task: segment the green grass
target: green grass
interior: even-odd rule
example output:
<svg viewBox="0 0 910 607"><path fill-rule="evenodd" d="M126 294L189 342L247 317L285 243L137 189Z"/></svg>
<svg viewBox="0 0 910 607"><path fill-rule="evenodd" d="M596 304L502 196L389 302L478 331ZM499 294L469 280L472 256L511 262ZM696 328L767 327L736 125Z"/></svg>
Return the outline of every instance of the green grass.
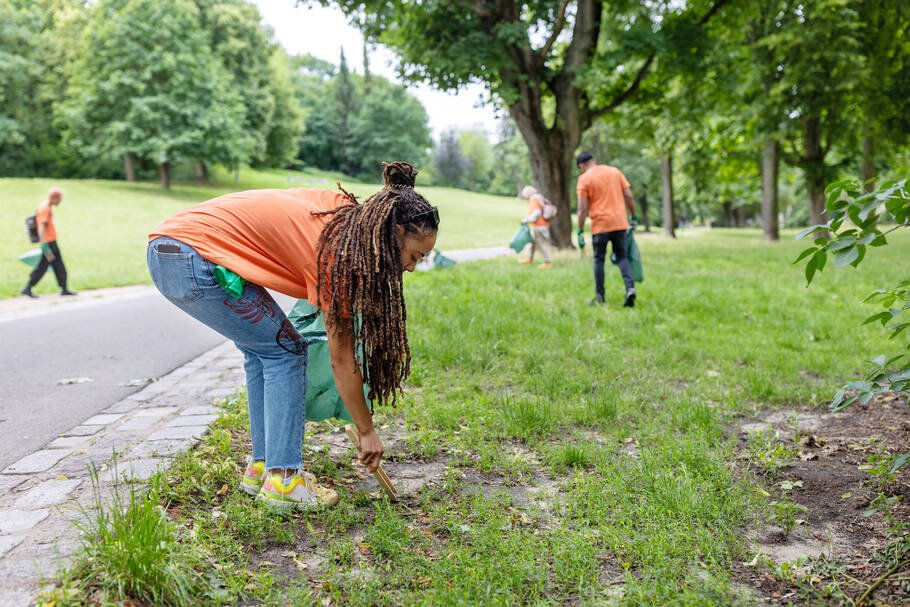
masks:
<svg viewBox="0 0 910 607"><path fill-rule="evenodd" d="M193 531L193 545L220 573L202 604L231 604L466 605L714 605L759 604L730 576L735 562L748 561L745 531L766 525L769 510L780 491L763 497L747 466L731 466L742 452L752 459L758 474L784 457L767 435L740 449L738 429L742 420L783 407L823 407L843 380L863 370L868 359L895 348L877 327L859 325L872 309L858 301L871 289L901 280L910 254L910 237L896 234L891 246L873 251L860 269L826 270L807 290L800 267L790 265L802 246L789 240L766 245L755 230L686 233L677 241L641 236L645 275L635 309L623 309L618 271L609 266L606 307L585 306L592 295L591 258L562 255L546 273L502 258L406 277L412 372L400 407L377 413L381 434L396 429L407 438L397 456L445 462L444 477L404 502L392 504L358 491L350 457L332 458L308 449L308 465L339 492L340 504L326 511L275 517L237 489L247 435L242 398L230 401L228 415L195 452L180 460L169 476L167 495L176 518ZM318 565L298 570L292 563L318 556ZM289 567L253 566L265 557Z"/></svg>
<svg viewBox="0 0 910 607"><path fill-rule="evenodd" d="M91 478L94 500L90 507L81 509L73 524L80 533L81 545L76 557L77 565L62 577L65 590L55 597L60 605L81 605L90 592L100 602L118 602L118 597L132 597L151 604L187 607L195 603L195 597L206 590L208 585L202 571L202 561L194 548L179 538L185 531L169 519L162 505L161 475L152 476L147 487L116 481L109 497L102 497L97 472L92 470Z"/></svg>
<svg viewBox="0 0 910 607"><path fill-rule="evenodd" d="M357 196L367 197L379 188L377 184L359 184L337 174L244 169L238 182L224 171L214 170L212 185L204 186L176 182L169 191L164 191L155 183L128 183L119 181L42 179L0 179L0 222L5 228L0 236L0 298L17 295L27 279L29 269L16 258L36 246L28 241L24 229L24 220L44 198L48 189L55 186L64 189L64 201L54 212L60 247L69 273L71 286L77 290L150 283L145 262L147 235L164 219L179 209L231 191L266 188L309 187L336 189L336 180ZM456 249L506 244L526 211L526 204L517 199L479 194L446 188L423 187L417 189L440 209L442 229L437 245L441 249ZM50 271L34 291L40 294L59 290Z"/></svg>

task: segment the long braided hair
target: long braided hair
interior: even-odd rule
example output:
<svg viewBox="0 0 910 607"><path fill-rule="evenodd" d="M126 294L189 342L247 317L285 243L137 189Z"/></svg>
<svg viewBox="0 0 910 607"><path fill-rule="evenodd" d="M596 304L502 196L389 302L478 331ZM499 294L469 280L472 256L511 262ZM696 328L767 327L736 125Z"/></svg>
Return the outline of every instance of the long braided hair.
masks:
<svg viewBox="0 0 910 607"><path fill-rule="evenodd" d="M349 202L331 210L313 213L317 215L334 215L323 228L317 244L317 299L328 303L327 318L337 328L345 327L353 332L355 359L370 389L368 397L372 403L396 405L399 387L410 371L410 354L406 331L406 308L403 293L401 249L395 227L401 225L405 233L424 237L438 229L432 214L433 207L413 189L417 171L407 162L383 163L384 187L360 205L355 196L342 189Z"/></svg>

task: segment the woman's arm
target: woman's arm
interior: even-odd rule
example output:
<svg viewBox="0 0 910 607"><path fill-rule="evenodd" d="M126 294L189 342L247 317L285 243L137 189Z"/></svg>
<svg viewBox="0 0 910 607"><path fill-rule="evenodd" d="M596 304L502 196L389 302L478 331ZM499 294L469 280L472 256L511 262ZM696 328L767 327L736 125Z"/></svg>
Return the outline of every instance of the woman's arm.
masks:
<svg viewBox="0 0 910 607"><path fill-rule="evenodd" d="M353 344L353 332L351 324L347 322L341 327L334 326L327 315L323 314L326 327L333 377L340 396L358 429L360 440L360 461L372 471L377 470L385 447L373 428L372 416L364 397L362 376L354 357Z"/></svg>

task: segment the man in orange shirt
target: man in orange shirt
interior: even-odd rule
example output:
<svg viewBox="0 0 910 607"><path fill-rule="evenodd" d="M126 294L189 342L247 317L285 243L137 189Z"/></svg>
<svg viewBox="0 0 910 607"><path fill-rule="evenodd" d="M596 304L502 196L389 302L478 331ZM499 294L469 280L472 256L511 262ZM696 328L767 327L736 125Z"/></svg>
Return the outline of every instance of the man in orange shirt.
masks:
<svg viewBox="0 0 910 607"><path fill-rule="evenodd" d="M304 437L307 346L267 288L303 299L322 309L335 385L358 430L360 461L375 472L385 449L373 425L372 411L364 395L364 382L370 387L369 400L374 404L393 404L410 367L402 273L414 271L417 261L434 249L439 223L438 210L413 189L417 171L405 162L387 164L383 174L385 187L361 204L352 195L325 190L277 189L231 193L181 210L150 233L146 259L155 286L173 304L234 342L244 355L252 449L251 458L240 480L240 488L271 506L283 508L332 506L339 500L336 492L319 484L313 474L302 469L302 442Z"/></svg>
<svg viewBox="0 0 910 607"><path fill-rule="evenodd" d="M521 190L521 197L529 200L529 214L522 220L522 224L529 224L531 231L532 241L528 259L520 259L518 263L532 263L536 249L540 249L544 259L544 263L540 268L547 269L552 267L549 244L550 240L549 221L543 216L544 206L541 194L532 186L527 186Z"/></svg>
<svg viewBox="0 0 910 607"><path fill-rule="evenodd" d="M46 200L39 205L35 215L36 224L41 248L43 254L38 264L31 273L28 283L22 290L21 294L34 298L38 297L31 290L40 280L44 275L49 265L53 268L57 282L61 289L61 295L68 296L77 294L67 289L67 273L57 242L57 236L53 220L53 207L59 205L63 197L62 189L52 188L48 193Z"/></svg>
<svg viewBox="0 0 910 607"><path fill-rule="evenodd" d="M591 228L594 259L595 298L589 304L596 305L605 303L604 284L604 265L607 243L611 243L625 286L624 306L633 307L636 296L631 267L626 252L626 231L630 226L627 215L635 216L635 203L627 180L618 168L606 165L598 165L592 153L585 151L576 158L577 165L582 172L577 181L578 215L578 234L581 239L587 217L591 216Z"/></svg>

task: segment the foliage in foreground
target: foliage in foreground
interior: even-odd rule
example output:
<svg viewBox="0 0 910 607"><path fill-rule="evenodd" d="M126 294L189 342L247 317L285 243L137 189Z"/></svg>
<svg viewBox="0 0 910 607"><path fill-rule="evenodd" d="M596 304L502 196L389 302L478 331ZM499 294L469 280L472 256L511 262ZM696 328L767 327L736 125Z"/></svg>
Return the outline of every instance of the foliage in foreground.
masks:
<svg viewBox="0 0 910 607"><path fill-rule="evenodd" d="M881 247L887 245L887 234L910 226L910 175L900 180L886 182L876 191L865 193L860 182L854 178L832 183L827 189L827 213L830 218L827 224L813 226L799 233L797 239L816 233L831 234L817 237L813 245L802 252L796 262L808 258L805 271L807 282L811 283L816 273L824 269L828 255L832 255L836 267L857 266L865 259L867 247ZM901 353L888 357L879 354L871 362L873 366L861 379L851 380L837 392L831 405L834 412L839 411L858 401L865 404L876 394L887 391L904 392L910 390L910 361ZM901 314L910 309L910 279L904 278L896 286L889 288L877 288L864 298L863 302L878 302L885 310L868 317L863 324L878 322L885 328L891 340L896 339L910 327L910 321L900 319ZM893 221L896 225L884 232L878 227L884 221ZM904 334L906 343L905 350L910 350L910 332Z"/></svg>

